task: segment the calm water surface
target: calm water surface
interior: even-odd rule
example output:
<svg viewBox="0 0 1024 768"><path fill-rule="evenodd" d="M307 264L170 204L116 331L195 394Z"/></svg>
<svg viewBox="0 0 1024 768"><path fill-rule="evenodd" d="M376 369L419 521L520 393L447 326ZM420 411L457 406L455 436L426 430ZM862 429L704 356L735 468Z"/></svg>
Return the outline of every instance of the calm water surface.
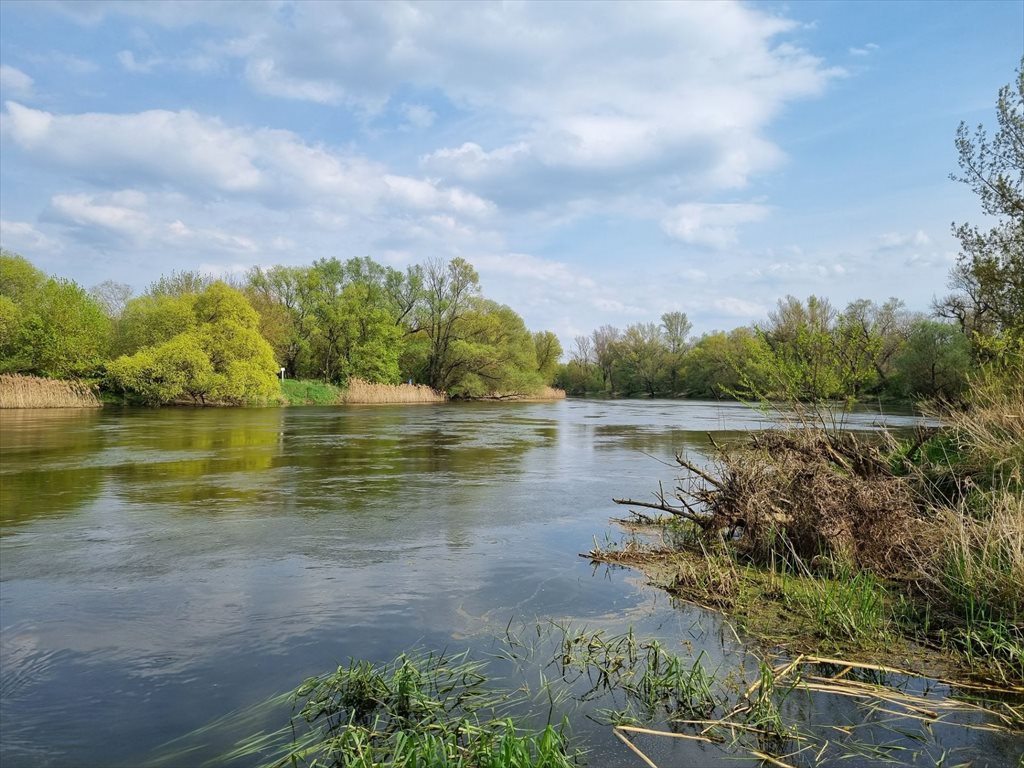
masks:
<svg viewBox="0 0 1024 768"><path fill-rule="evenodd" d="M688 649L700 646L714 659L733 658L738 643L711 614L672 603L629 571L596 569L577 555L610 533L611 496L643 498L674 473L658 460L706 450L707 434L766 427L761 415L736 404L572 400L558 403L267 409L40 411L1 411L0 540L0 764L34 766L141 765L185 744L193 749L183 766L213 759L243 733L229 724L186 737L209 722L283 691L352 657L386 660L411 647L482 649L507 627L553 618L617 632L631 625ZM594 744L593 765L636 765L638 761L588 721L579 727ZM1000 764L1015 746L983 733L976 742L953 744ZM711 765L715 759L689 743L662 755L664 765ZM865 414L855 420L866 429L881 418ZM910 425L912 417L886 416L889 424Z"/></svg>

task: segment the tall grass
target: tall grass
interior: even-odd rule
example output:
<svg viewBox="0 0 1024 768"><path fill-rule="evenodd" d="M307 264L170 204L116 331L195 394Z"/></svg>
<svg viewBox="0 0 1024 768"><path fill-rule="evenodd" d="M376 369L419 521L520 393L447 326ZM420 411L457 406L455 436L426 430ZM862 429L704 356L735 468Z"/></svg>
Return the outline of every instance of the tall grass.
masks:
<svg viewBox="0 0 1024 768"><path fill-rule="evenodd" d="M536 399L541 400L557 400L566 399L567 395L565 390L556 388L549 386L544 386L535 396Z"/></svg>
<svg viewBox="0 0 1024 768"><path fill-rule="evenodd" d="M351 378L347 388L341 395L341 402L350 404L433 403L444 402L448 399L446 395L425 385L401 384L396 385L373 383L357 378Z"/></svg>
<svg viewBox="0 0 1024 768"><path fill-rule="evenodd" d="M0 408L5 409L28 408L86 408L101 407L101 403L92 389L82 382L57 380L12 374L0 375Z"/></svg>

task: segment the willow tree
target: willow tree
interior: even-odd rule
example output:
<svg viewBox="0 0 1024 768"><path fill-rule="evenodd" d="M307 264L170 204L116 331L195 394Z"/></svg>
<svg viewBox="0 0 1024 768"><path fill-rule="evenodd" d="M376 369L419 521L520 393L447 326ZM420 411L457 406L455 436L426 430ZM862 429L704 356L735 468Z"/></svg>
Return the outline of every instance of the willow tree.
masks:
<svg viewBox="0 0 1024 768"><path fill-rule="evenodd" d="M259 333L259 317L244 295L221 282L214 282L191 301L191 316L183 331L166 340L143 348L131 355L122 355L107 366L108 379L112 385L149 403L160 404L187 398L199 403L224 402L235 404L266 402L274 399L280 394L275 375L277 368L272 349Z"/></svg>

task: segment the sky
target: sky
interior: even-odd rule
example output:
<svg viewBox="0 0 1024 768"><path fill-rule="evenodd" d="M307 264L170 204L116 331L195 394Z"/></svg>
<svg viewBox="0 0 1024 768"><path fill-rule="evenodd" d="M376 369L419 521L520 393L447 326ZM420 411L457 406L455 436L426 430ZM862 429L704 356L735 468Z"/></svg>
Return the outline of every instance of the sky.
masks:
<svg viewBox="0 0 1024 768"><path fill-rule="evenodd" d="M484 295L513 307L533 330L554 330L564 343L599 326L657 321L665 311L685 311L699 333L757 322L786 294L825 296L841 307L853 299L900 297L911 310L924 310L942 293L957 252L951 221L983 221L970 189L948 178L957 169L954 135L960 121L993 127L998 89L1011 81L1024 53L1024 2L570 3L242 2L64 2L1 0L0 19L0 243L45 270L89 287L110 278L142 290L162 274L191 268L219 275L272 264L305 265L318 258L366 256L398 268L432 259L465 258L478 269Z"/></svg>

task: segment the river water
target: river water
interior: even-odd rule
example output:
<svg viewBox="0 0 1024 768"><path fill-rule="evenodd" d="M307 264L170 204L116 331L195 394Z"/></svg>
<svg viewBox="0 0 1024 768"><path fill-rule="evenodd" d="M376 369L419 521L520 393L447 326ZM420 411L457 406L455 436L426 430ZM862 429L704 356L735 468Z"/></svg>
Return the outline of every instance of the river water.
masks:
<svg viewBox="0 0 1024 768"><path fill-rule="evenodd" d="M12 766L141 765L188 745L184 766L215 760L241 733L237 725L196 730L356 657L384 661L411 647L481 649L507 628L550 619L618 632L630 625L692 652L697 645L719 661L738 652L739 644L714 615L674 603L630 571L594 567L577 555L615 532L608 519L623 512L609 501L614 496L644 497L674 474L664 463L678 450L699 454L708 446L708 434L769 427L762 414L733 403L573 400L551 403L496 403L326 408L0 411L0 517L0 764ZM587 723L581 731L594 746L592 765L639 765L603 728ZM1014 748L982 732L977 741L955 744L1000 763ZM665 759L712 765L712 754L677 752ZM868 429L882 418L862 413L853 424ZM913 417L886 416L890 425L910 425Z"/></svg>

